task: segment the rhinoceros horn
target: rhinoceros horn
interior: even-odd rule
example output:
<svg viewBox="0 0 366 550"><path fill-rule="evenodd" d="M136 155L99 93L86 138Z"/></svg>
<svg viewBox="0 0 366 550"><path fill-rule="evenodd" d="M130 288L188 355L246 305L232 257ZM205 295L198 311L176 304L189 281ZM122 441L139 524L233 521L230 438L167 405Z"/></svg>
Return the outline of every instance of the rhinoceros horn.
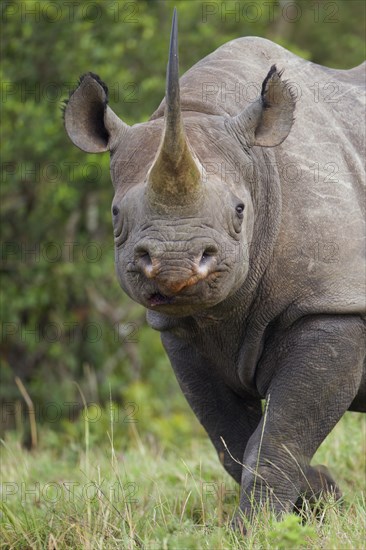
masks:
<svg viewBox="0 0 366 550"><path fill-rule="evenodd" d="M179 70L177 36L177 18L176 9L174 9L170 42L169 58L167 68L165 106L165 119L163 135L158 152L148 176L148 189L150 193L152 202L158 202L168 206L177 206L193 202L202 191L199 164L193 157L185 134L180 104Z"/></svg>

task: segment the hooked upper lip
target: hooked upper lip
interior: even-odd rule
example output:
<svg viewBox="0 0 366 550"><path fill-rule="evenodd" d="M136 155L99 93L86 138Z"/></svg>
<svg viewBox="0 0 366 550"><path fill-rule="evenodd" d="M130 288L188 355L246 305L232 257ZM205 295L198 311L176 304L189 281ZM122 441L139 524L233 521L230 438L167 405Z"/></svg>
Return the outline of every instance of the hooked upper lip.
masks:
<svg viewBox="0 0 366 550"><path fill-rule="evenodd" d="M212 272L207 279L198 280L195 284L187 285L178 291L166 292L164 288L159 288L159 285L155 281L149 280L149 288L146 288L141 297L146 307L151 308L155 308L161 306L182 306L193 305L192 302L197 304L197 298L199 302L201 298L207 298L207 292L202 292L203 289L202 284L208 281L209 278L217 276L217 272Z"/></svg>

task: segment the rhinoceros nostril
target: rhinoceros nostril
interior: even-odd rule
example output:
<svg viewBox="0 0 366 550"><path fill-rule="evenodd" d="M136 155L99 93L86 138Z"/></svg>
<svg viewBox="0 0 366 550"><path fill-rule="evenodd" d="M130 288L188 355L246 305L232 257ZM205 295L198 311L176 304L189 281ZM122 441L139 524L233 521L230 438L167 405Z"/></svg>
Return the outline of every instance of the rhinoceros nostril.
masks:
<svg viewBox="0 0 366 550"><path fill-rule="evenodd" d="M148 252L144 253L139 256L139 260L145 265L152 265L152 261L150 256Z"/></svg>
<svg viewBox="0 0 366 550"><path fill-rule="evenodd" d="M218 251L217 247L213 245L210 245L205 248L200 260L200 264L204 264L206 263L215 256L217 255Z"/></svg>
<svg viewBox="0 0 366 550"><path fill-rule="evenodd" d="M215 259L217 255L218 251L217 246L211 245L205 248L199 261L198 271L202 275L207 275L215 263L216 261Z"/></svg>
<svg viewBox="0 0 366 550"><path fill-rule="evenodd" d="M136 261L140 261L141 260L144 262L150 262L151 264L151 259L150 254L148 250L145 246L139 245L137 247L136 245L134 252Z"/></svg>
<svg viewBox="0 0 366 550"><path fill-rule="evenodd" d="M135 251L135 258L136 264L144 274L146 277L150 278L155 275L155 270L154 264L148 251L145 248L139 247Z"/></svg>

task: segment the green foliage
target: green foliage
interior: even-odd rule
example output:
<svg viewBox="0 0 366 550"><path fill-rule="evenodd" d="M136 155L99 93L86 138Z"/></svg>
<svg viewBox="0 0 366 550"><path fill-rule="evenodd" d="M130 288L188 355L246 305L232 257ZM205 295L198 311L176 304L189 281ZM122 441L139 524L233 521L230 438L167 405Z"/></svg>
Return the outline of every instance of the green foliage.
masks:
<svg viewBox="0 0 366 550"><path fill-rule="evenodd" d="M76 85L79 75L91 70L109 84L111 107L129 124L147 120L164 96L165 73L172 9L176 2L102 0L77 2L22 0L7 0L2 3L2 124L1 128L2 158L1 191L3 241L1 257L2 287L1 400L14 402L21 397L14 381L15 374L22 379L34 403L41 405L51 401L63 408L66 401L81 402L79 392L73 381L77 380L87 401L107 402L111 391L113 400L122 404L139 389L145 400L162 400L162 406L153 408L163 415L155 427L156 433L167 429L173 418L183 434L187 428L175 395L178 391L162 352L158 334L144 328L144 312L121 293L115 277L110 212L113 191L110 184L108 155L87 155L72 146L63 128L60 109L63 100ZM296 14L287 2L258 0L254 3L179 1L180 55L181 73L220 45L239 36L256 35L267 37L318 63L345 68L360 63L363 57L363 37L364 3L350 0L340 0L331 3L298 1ZM6 426L15 425L13 417Z"/></svg>
<svg viewBox="0 0 366 550"><path fill-rule="evenodd" d="M297 515L289 514L284 520L273 523L267 536L270 547L275 548L278 550L284 550L296 548L299 549L308 547L311 542L316 538L316 530L313 526L307 525L302 525L301 520Z"/></svg>

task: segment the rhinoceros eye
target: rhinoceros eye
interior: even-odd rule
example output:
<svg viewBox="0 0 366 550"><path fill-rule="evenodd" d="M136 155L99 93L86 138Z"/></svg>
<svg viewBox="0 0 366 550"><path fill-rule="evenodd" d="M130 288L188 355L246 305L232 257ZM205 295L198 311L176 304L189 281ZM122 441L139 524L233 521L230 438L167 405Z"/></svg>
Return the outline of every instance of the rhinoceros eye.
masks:
<svg viewBox="0 0 366 550"><path fill-rule="evenodd" d="M113 216L117 216L119 213L119 208L117 206L113 206L112 211Z"/></svg>
<svg viewBox="0 0 366 550"><path fill-rule="evenodd" d="M239 218L242 219L244 210L245 207L243 203L239 203L236 207L236 212Z"/></svg>

